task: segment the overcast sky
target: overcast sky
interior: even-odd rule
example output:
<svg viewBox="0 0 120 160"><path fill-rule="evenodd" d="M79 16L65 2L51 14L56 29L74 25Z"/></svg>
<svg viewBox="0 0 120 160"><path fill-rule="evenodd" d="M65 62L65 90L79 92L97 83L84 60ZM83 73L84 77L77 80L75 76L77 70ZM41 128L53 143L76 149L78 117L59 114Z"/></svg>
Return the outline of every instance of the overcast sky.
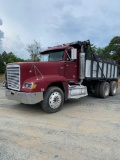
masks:
<svg viewBox="0 0 120 160"><path fill-rule="evenodd" d="M113 0L115 1L109 0L69 0L18 0L0 0L0 34L2 42L2 50L6 50L8 52L12 51L18 56L22 58L29 58L29 54L26 50L28 44L30 44L35 40L40 42L42 48L47 48L45 47L61 44L75 41L80 40L85 40L90 39L92 43L98 47L105 47L110 41L114 36L120 36L120 0ZM4 32L4 39L2 39L2 31Z"/></svg>

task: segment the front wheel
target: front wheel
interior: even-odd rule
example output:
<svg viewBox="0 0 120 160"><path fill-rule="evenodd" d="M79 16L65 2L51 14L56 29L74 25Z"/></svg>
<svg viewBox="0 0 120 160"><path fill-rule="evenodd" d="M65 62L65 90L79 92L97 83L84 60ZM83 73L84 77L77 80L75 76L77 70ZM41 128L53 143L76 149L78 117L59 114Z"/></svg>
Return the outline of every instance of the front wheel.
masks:
<svg viewBox="0 0 120 160"><path fill-rule="evenodd" d="M64 102L64 96L63 92L60 88L56 87L52 87L48 88L48 89L44 95L44 99L41 104L44 111L48 112L49 113L53 113L57 112L61 109Z"/></svg>

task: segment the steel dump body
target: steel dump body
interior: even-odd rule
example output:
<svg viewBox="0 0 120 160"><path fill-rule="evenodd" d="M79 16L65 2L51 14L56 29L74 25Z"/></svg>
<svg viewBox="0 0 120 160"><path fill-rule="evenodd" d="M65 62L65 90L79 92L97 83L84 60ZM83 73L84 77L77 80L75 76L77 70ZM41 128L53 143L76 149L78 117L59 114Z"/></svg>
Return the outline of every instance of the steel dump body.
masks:
<svg viewBox="0 0 120 160"><path fill-rule="evenodd" d="M94 59L94 58L92 59L86 59L86 63L85 74L86 79L95 79L93 80L98 79L117 79L118 77L118 66L115 61L110 60L112 61L106 59L106 60L101 58L97 59L98 58Z"/></svg>
<svg viewBox="0 0 120 160"><path fill-rule="evenodd" d="M105 57L99 56L93 53L92 52L90 58L88 58L88 51L87 44L88 46L87 42L81 42L79 41L75 43L70 43L70 46L72 46L78 49L81 49L81 47L84 43L83 53L84 51L85 55L84 61L86 62L81 61L82 64L83 62L83 66L80 63L79 69L80 72L81 70L81 65L83 68L83 71L85 75L84 78L87 80L98 80L102 79L100 80L109 79L118 79L118 66L115 60L109 59ZM81 52L80 54L82 54ZM80 62L80 60L78 61Z"/></svg>

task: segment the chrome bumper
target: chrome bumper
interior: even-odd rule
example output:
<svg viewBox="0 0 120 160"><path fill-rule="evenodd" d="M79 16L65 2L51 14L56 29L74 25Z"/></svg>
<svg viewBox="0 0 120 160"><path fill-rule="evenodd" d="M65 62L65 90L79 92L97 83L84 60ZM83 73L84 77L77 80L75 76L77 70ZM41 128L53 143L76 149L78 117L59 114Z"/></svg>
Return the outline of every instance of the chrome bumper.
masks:
<svg viewBox="0 0 120 160"><path fill-rule="evenodd" d="M6 90L6 98L10 100L14 100L25 104L35 104L43 100L43 92L38 92L30 93L20 92L7 89Z"/></svg>

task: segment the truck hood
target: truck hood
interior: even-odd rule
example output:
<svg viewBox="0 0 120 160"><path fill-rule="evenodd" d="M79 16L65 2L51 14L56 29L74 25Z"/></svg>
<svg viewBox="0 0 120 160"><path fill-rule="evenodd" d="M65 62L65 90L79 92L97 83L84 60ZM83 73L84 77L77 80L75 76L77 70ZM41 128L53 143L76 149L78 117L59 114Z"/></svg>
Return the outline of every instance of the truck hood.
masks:
<svg viewBox="0 0 120 160"><path fill-rule="evenodd" d="M32 92L32 90L24 88L23 89L23 84L32 82L37 83L37 87L38 86L34 91L39 92L41 88L42 92L44 88L45 91L50 83L51 84L53 82L57 82L59 81L66 82L66 80L64 76L64 62L60 62L62 61L58 62L19 62L8 64L7 67L8 75L10 75L9 77L11 80L11 82L15 81L15 85L13 86L16 91L16 85L18 90L19 86L20 86L20 91L28 92ZM61 73L60 71L60 67L62 71Z"/></svg>
<svg viewBox="0 0 120 160"><path fill-rule="evenodd" d="M32 76L36 75L36 73L40 75L42 74L43 75L58 75L59 73L59 62L20 62L16 63L19 64L22 71L22 72L27 73L27 72L31 74Z"/></svg>
<svg viewBox="0 0 120 160"><path fill-rule="evenodd" d="M14 64L18 64L20 67L21 83L22 85L23 83L26 79L28 79L33 77L37 77L35 78L39 77L50 76L48 75L52 76L55 75L59 75L59 67L61 62L16 62L18 63L13 63L10 65Z"/></svg>

